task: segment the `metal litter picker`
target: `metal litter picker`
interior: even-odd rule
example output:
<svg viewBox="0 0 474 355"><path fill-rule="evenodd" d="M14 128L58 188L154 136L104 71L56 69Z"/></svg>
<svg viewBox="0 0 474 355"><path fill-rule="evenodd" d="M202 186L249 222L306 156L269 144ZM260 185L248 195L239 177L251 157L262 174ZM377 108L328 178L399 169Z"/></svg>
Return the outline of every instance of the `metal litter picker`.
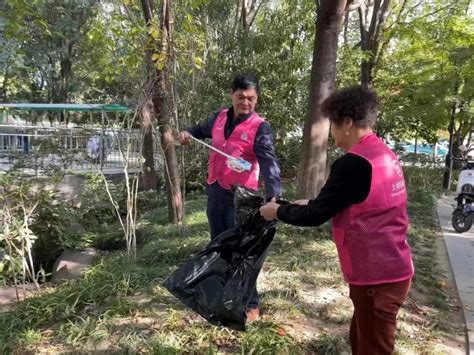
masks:
<svg viewBox="0 0 474 355"><path fill-rule="evenodd" d="M241 173L239 172L247 171L251 170L252 164L244 159L235 157L225 153L218 149L196 138L191 135L191 138L197 142L211 149L227 158L227 164L229 168L235 171Z"/></svg>

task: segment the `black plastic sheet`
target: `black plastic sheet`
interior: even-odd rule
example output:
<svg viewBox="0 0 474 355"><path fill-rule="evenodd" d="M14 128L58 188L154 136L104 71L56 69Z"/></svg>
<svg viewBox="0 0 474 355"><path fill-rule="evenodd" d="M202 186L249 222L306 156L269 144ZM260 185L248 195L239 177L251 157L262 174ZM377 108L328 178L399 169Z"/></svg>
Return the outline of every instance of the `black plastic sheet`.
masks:
<svg viewBox="0 0 474 355"><path fill-rule="evenodd" d="M275 221L268 222L260 216L259 209L264 203L264 199L253 191L242 187L236 187L234 202L237 214L237 226L226 231L218 236L203 250L180 267L165 281L164 285L169 291L186 305L214 324L224 326L238 330L245 330L246 310L269 246L275 235Z"/></svg>

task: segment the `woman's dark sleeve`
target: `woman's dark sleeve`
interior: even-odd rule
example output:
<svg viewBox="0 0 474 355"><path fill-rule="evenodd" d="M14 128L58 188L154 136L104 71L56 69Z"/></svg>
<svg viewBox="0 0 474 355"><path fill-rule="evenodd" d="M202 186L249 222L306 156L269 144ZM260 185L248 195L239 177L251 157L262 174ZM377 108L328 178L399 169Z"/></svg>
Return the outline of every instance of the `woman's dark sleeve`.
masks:
<svg viewBox="0 0 474 355"><path fill-rule="evenodd" d="M370 190L372 171L370 163L362 157L348 153L334 162L329 176L319 195L314 199L309 201L308 205L303 206L294 204L283 205L278 208L277 213L278 219L286 223L301 226L319 226L352 204L363 202L367 197Z"/></svg>

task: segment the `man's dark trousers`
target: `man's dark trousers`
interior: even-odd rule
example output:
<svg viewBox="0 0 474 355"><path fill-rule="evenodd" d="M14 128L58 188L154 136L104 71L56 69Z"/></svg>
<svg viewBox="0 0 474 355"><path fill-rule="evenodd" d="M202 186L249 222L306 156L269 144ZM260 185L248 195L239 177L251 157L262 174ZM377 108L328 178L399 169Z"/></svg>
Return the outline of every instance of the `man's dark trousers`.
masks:
<svg viewBox="0 0 474 355"><path fill-rule="evenodd" d="M211 185L207 185L207 193L208 197L207 210L207 215L210 227L211 236L211 240L227 230L236 226L236 213L234 205L234 193L230 190L224 189L217 182ZM258 308L259 302L259 296L255 286L248 308Z"/></svg>

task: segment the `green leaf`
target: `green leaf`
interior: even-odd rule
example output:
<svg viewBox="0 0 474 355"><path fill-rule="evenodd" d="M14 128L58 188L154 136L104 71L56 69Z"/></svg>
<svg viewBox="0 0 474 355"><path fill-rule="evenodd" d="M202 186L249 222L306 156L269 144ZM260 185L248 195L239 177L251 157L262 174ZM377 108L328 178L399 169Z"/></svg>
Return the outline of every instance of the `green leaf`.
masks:
<svg viewBox="0 0 474 355"><path fill-rule="evenodd" d="M148 27L148 34L155 40L159 38L160 32L159 28L158 28L153 24Z"/></svg>
<svg viewBox="0 0 474 355"><path fill-rule="evenodd" d="M198 57L194 57L194 64L195 68L201 70L203 66L203 62L202 58Z"/></svg>

